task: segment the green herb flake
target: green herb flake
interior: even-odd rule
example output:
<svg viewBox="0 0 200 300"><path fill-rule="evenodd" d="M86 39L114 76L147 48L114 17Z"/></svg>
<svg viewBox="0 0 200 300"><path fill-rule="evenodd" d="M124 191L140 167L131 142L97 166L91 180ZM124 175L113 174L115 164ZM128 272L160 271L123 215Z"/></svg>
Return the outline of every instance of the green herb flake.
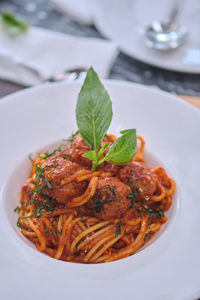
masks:
<svg viewBox="0 0 200 300"><path fill-rule="evenodd" d="M100 213L102 210L105 215L106 213L104 207L105 204L107 204L111 205L113 203L111 202L117 201L116 194L116 186L112 187L109 185L104 185L101 189L101 190L97 192L92 198L93 203L94 201L93 207L96 213ZM104 190L107 186L108 190L106 192L107 200L105 201L102 200L100 196L100 192L103 188ZM111 195L112 197L114 199L111 199Z"/></svg>
<svg viewBox="0 0 200 300"><path fill-rule="evenodd" d="M126 223L124 223L120 220L117 226L115 233L116 237L117 237L122 233L121 228L121 226L126 225ZM126 228L124 232L125 234L126 232Z"/></svg>
<svg viewBox="0 0 200 300"><path fill-rule="evenodd" d="M64 158L64 159L73 160L68 156L63 154L63 155L60 156Z"/></svg>
<svg viewBox="0 0 200 300"><path fill-rule="evenodd" d="M51 191L52 189L52 187L49 181L44 177L41 178L45 181L45 182L47 186Z"/></svg>
<svg viewBox="0 0 200 300"><path fill-rule="evenodd" d="M84 216L83 218L83 213L80 207L78 207L78 211L81 217L81 219L87 229L88 227L88 226L86 222L85 221Z"/></svg>
<svg viewBox="0 0 200 300"><path fill-rule="evenodd" d="M45 160L51 156L56 153L56 149L51 152L47 151L43 154L45 155L39 155L39 159L40 158Z"/></svg>
<svg viewBox="0 0 200 300"><path fill-rule="evenodd" d="M18 227L22 229L27 229L22 225L21 225L20 221L21 217L20 216L17 220L16 224L17 226Z"/></svg>
<svg viewBox="0 0 200 300"><path fill-rule="evenodd" d="M14 209L14 212L19 213L21 208L18 206Z"/></svg>
<svg viewBox="0 0 200 300"><path fill-rule="evenodd" d="M131 207L134 208L135 208L135 203L137 199L137 195L138 196L140 192L139 189L137 189L130 192L132 193L128 195L127 198L130 199L131 199Z"/></svg>
<svg viewBox="0 0 200 300"><path fill-rule="evenodd" d="M42 215L44 211L50 213L52 213L54 209L56 203L56 199L50 196L45 192L45 188L47 187L50 189L52 189L52 187L50 183L44 176L44 168L40 168L42 167L38 165L36 165L36 170L35 172L36 176L36 180L32 183L34 183L35 187L29 196L30 196L31 202L30 204L34 204L36 208L35 207L34 216L35 214L37 218L40 218ZM40 180L43 180L45 183L45 185L41 185ZM39 196L42 196L43 199L41 200L38 199Z"/></svg>
<svg viewBox="0 0 200 300"><path fill-rule="evenodd" d="M32 163L34 163L32 158L32 154L28 154L30 155L28 157L32 165L34 164Z"/></svg>
<svg viewBox="0 0 200 300"><path fill-rule="evenodd" d="M144 243L146 241L152 232L153 231L149 231L145 236L144 239Z"/></svg>
<svg viewBox="0 0 200 300"><path fill-rule="evenodd" d="M45 228L44 232L50 232L55 242L56 242L56 238L52 230L53 229L47 228Z"/></svg>
<svg viewBox="0 0 200 300"><path fill-rule="evenodd" d="M29 27L28 23L20 16L12 14L8 12L2 12L0 16L1 16L1 21L4 28L7 32L8 34L13 36L18 35L18 34L27 32L27 31Z"/></svg>
<svg viewBox="0 0 200 300"><path fill-rule="evenodd" d="M164 212L161 210L158 211L150 208L146 208L144 205L142 208L142 212L148 215L148 220L147 225L149 226L151 222L152 217L156 217L154 218L159 219L163 217L164 216Z"/></svg>
<svg viewBox="0 0 200 300"><path fill-rule="evenodd" d="M61 152L65 149L66 146L63 144L62 143L59 147L50 152L48 151L46 151L43 155L39 155L39 159L40 158L45 160L58 152L60 153Z"/></svg>
<svg viewBox="0 0 200 300"><path fill-rule="evenodd" d="M38 180L40 183L40 179L42 179L46 184L49 189L52 189L52 187L50 183L43 175L45 170L38 165L36 165L35 173Z"/></svg>
<svg viewBox="0 0 200 300"><path fill-rule="evenodd" d="M94 202L93 207L96 213L100 213L102 210L105 215L106 213L104 207L105 204L109 202L105 201L103 201L103 200L97 197L93 197L92 199Z"/></svg>
<svg viewBox="0 0 200 300"><path fill-rule="evenodd" d="M53 226L56 233L61 236L62 234L62 232L57 229L55 225L56 224L52 224L52 226Z"/></svg>

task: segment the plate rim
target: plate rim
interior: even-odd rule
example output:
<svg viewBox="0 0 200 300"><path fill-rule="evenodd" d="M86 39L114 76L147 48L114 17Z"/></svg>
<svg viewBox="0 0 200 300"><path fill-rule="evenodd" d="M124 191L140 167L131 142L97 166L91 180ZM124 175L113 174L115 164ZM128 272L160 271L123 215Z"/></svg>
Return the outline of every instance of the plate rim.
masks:
<svg viewBox="0 0 200 300"><path fill-rule="evenodd" d="M173 100L180 103L181 105L185 106L189 109L194 111L199 114L200 114L200 109L195 106L183 100L177 95L163 90L156 86L150 86L143 84L120 79L121 80L115 79L106 79L100 78L103 85L110 84L118 84L123 86L132 87L138 89L149 91L157 94L164 95ZM12 99L19 95L28 94L34 90L43 89L50 86L57 86L65 84L70 85L77 85L77 86L82 84L80 80L69 81L65 80L67 81L57 82L53 83L47 82L34 86L29 87L25 87L24 89L17 91L0 98L0 106L8 101L12 101Z"/></svg>

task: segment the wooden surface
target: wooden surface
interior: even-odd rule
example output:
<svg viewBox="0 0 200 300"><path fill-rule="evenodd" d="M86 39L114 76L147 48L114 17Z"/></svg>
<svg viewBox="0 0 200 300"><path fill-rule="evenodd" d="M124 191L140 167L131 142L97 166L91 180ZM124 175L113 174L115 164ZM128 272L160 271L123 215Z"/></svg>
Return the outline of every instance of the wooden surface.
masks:
<svg viewBox="0 0 200 300"><path fill-rule="evenodd" d="M185 101L195 106L200 109L200 98L196 97L193 97L180 95L178 96L183 99Z"/></svg>

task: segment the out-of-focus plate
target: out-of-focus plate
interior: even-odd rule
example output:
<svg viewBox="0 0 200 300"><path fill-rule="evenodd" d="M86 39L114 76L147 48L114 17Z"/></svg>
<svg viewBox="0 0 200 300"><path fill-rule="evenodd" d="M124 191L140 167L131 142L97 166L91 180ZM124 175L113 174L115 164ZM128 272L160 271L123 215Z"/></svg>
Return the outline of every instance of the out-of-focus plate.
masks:
<svg viewBox="0 0 200 300"><path fill-rule="evenodd" d="M93 23L92 8L96 1L99 1L97 0L75 0L77 1L71 0L48 0L51 2L55 5L56 8L62 12L70 14L74 19L78 21L87 25L91 25Z"/></svg>
<svg viewBox="0 0 200 300"><path fill-rule="evenodd" d="M123 128L137 128L138 133L144 137L147 143L146 152L147 159L152 164L158 164L164 166L177 183L177 188L174 204L169 212L169 222L155 240L146 247L134 255L124 259L110 263L94 265L77 264L64 262L53 259L37 251L20 233L16 225L17 217L13 210L18 203L20 195L20 189L30 170L28 155L53 143L67 137L76 129L75 114L75 108L77 96L80 89L80 83L71 83L47 84L16 93L0 101L0 138L1 142L0 153L1 160L0 177L0 267L1 297L6 300L17 299L25 300L46 299L51 300L64 298L89 300L111 299L120 300L124 298L131 299L194 299L200 296L199 280L200 276L200 237L199 232L200 222L199 213L200 209L199 190L200 141L199 137L200 119L200 112L192 106L169 94L142 86L116 81L104 81L105 85L112 99L114 116L110 132L117 133Z"/></svg>
<svg viewBox="0 0 200 300"><path fill-rule="evenodd" d="M145 46L144 39L144 28L150 24L155 20L165 20L170 8L172 1L170 0L148 0L101 0L101 1L97 1L93 11L94 21L97 27L103 35L115 41L116 41L122 51L131 56L143 62L166 69L183 72L194 73L200 73L200 41L198 37L200 33L199 25L200 5L198 0L188 1L180 1L181 9L179 17L179 21L188 28L189 32L187 40L180 48L166 52L150 49Z"/></svg>

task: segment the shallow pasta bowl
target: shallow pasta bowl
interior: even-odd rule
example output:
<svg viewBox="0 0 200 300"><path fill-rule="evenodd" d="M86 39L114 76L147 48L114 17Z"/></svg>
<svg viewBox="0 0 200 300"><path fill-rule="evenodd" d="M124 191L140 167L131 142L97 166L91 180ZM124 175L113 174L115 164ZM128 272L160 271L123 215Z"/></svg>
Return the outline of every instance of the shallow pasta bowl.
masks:
<svg viewBox="0 0 200 300"><path fill-rule="evenodd" d="M112 99L114 116L110 132L118 134L122 128L137 128L138 134L142 135L146 141L146 158L149 164L153 166L160 165L167 169L168 174L174 178L177 184L177 188L174 203L168 214L169 221L150 243L134 255L124 259L110 263L94 265L67 263L53 259L37 251L20 233L16 225L17 216L13 211L19 201L20 189L30 170L28 155L42 149L48 149L48 146L54 144L71 135L72 131L76 130L75 113L76 100L80 89L80 83L69 83L47 84L16 93L0 101L0 128L1 142L0 155L1 159L0 178L1 191L0 196L0 267L1 295L2 299L36 299L70 297L70 299L106 299L110 298L121 299L125 296L130 300L133 296L137 299L191 299L200 296L199 280L200 276L200 263L199 259L200 243L199 228L200 224L199 213L200 207L198 187L199 181L198 174L200 142L199 138L200 118L200 112L188 104L169 94L142 86L116 81L105 81L104 83Z"/></svg>

